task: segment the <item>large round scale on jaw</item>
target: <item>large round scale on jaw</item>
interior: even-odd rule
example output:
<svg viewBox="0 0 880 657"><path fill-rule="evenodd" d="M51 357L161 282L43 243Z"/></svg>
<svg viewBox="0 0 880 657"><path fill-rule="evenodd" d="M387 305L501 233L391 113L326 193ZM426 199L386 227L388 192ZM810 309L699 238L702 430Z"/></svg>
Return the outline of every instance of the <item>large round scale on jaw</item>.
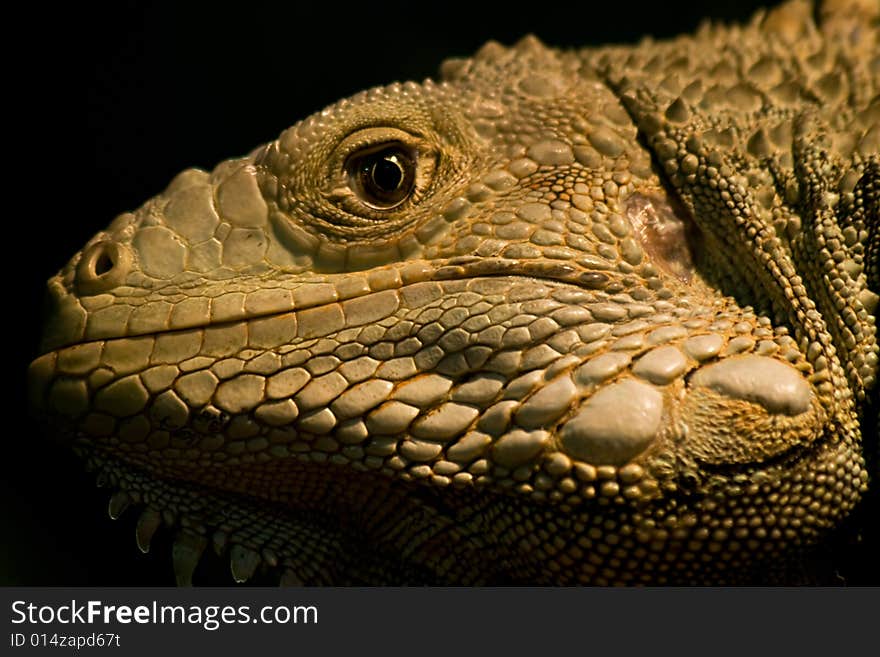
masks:
<svg viewBox="0 0 880 657"><path fill-rule="evenodd" d="M601 389L588 399L580 411L562 427L560 436L562 449L575 458L594 464L620 465L630 460L645 450L655 438L660 428L663 414L663 396L654 386L631 379L627 379Z"/></svg>
<svg viewBox="0 0 880 657"><path fill-rule="evenodd" d="M810 408L811 394L810 386L800 373L789 365L778 360L763 356L745 355L726 359L698 370L693 376L690 382L691 387L707 387L722 395L735 399L740 399L757 403L771 413L793 416L806 412Z"/></svg>

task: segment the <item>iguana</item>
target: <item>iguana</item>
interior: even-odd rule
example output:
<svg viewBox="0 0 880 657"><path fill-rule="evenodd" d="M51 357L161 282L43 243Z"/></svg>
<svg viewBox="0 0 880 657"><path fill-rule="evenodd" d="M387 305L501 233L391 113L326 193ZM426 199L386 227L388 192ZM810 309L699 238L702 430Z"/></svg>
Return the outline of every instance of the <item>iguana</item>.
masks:
<svg viewBox="0 0 880 657"><path fill-rule="evenodd" d="M509 49L491 41L470 58L445 61L439 79L370 89L315 114L249 154L205 171L189 168L138 210L118 216L49 281L49 306L42 351L28 371L32 406L115 492L110 501L111 517L138 506L137 542L145 552L162 523L177 534L171 556L178 583L186 585L207 546L228 556L235 581L247 581L261 567L276 571L283 583L696 584L799 580L798 558L847 516L869 485L862 428L878 369L876 313L880 283L880 59L877 5L869 0L835 0L816 8L798 0L759 14L745 27L709 26L678 40L572 51L557 51L528 36Z"/></svg>

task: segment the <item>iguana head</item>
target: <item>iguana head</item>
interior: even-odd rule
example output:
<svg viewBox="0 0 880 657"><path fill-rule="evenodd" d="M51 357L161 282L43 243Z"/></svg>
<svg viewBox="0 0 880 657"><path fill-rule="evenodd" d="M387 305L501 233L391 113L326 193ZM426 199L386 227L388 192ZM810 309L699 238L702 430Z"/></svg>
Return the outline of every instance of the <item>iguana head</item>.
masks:
<svg viewBox="0 0 880 657"><path fill-rule="evenodd" d="M229 553L234 577L244 581L263 563L301 582L433 582L632 583L736 581L770 571L845 517L867 485L860 433L860 404L877 376L875 326L878 185L876 67L864 93L835 75L837 56L862 71L856 54L876 43L876 29L848 42L810 28L792 6L748 27L640 47L559 53L528 37L509 49L490 42L471 59L446 61L440 82L396 84L360 93L298 123L246 157L224 161L212 171L185 170L161 193L99 233L49 282L50 306L42 355L30 367L33 404L116 489L111 515L134 503L143 506L137 537L144 550L162 519L179 533L173 556L179 581L187 583L207 542ZM797 61L830 50L815 76L799 77ZM792 89L832 100L794 102ZM798 39L785 54L787 29Z"/></svg>

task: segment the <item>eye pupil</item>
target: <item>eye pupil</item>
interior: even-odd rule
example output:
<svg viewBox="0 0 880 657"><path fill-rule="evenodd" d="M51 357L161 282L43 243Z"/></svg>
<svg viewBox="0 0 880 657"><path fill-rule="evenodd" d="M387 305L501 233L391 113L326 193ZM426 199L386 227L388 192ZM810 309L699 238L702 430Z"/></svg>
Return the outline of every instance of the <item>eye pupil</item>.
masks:
<svg viewBox="0 0 880 657"><path fill-rule="evenodd" d="M403 181L404 177L404 170L397 156L393 154L382 154L381 158L375 161L372 165L370 173L371 180L377 188L386 193L391 193L397 190Z"/></svg>
<svg viewBox="0 0 880 657"><path fill-rule="evenodd" d="M349 172L351 187L364 203L376 209L387 210L398 206L408 199L415 187L416 167L415 153L403 144L392 143L363 151L350 159L347 168Z"/></svg>

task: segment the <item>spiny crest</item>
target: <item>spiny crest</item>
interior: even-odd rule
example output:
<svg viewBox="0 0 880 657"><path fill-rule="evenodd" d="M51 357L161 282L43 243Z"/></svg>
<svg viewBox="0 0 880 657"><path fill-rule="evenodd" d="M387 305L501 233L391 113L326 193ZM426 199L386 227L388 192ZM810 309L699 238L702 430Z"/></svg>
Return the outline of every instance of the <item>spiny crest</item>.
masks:
<svg viewBox="0 0 880 657"><path fill-rule="evenodd" d="M495 41L489 41L476 52L472 58L451 58L444 61L440 68L441 79L448 82L467 83L489 88L498 86L523 77L530 71L557 72L568 62L576 68L580 66L580 60L567 56L558 50L547 47L535 35L527 35L510 47L506 47Z"/></svg>

